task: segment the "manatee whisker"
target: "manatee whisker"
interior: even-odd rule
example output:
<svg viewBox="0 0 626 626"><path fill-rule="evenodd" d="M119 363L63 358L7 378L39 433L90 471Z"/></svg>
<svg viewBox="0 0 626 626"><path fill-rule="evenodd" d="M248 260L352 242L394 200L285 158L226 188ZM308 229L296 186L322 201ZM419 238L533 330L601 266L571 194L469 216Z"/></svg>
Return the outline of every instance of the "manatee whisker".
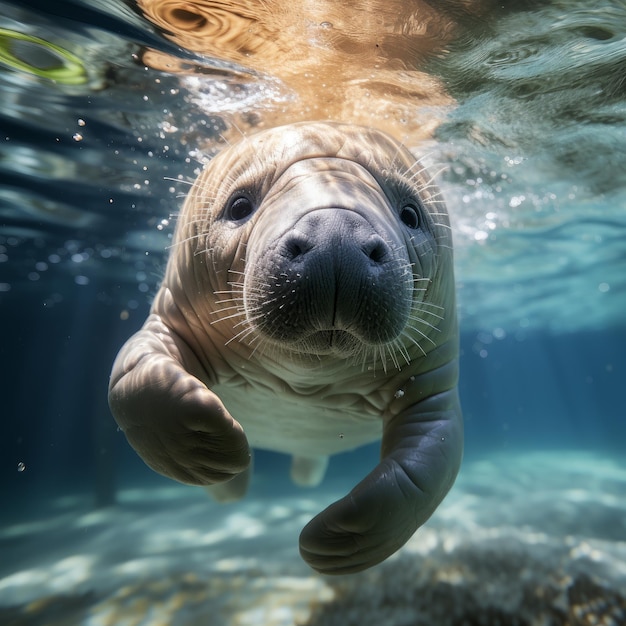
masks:
<svg viewBox="0 0 626 626"><path fill-rule="evenodd" d="M244 283L228 283L232 286L232 290L238 293L251 292L262 295L264 294L273 293L271 290L273 288L272 285L263 283L255 285L244 285Z"/></svg>
<svg viewBox="0 0 626 626"><path fill-rule="evenodd" d="M230 281L225 284L231 289L216 290L212 293L217 296L231 294L234 290L238 291L242 291L244 284L243 282L238 282Z"/></svg>
<svg viewBox="0 0 626 626"><path fill-rule="evenodd" d="M370 351L371 357L371 363L372 363L370 367L372 371L376 372L377 367L378 355L378 349L374 348L373 347Z"/></svg>
<svg viewBox="0 0 626 626"><path fill-rule="evenodd" d="M390 356L390 358L396 369L400 370L401 369L394 349L392 345L387 343L386 347L388 352Z"/></svg>
<svg viewBox="0 0 626 626"><path fill-rule="evenodd" d="M212 311L209 313L213 314L237 307L238 308L243 308L244 298L230 298L232 299L227 299L215 302L215 304L221 305L223 304L234 303L238 303L227 307L223 307L216 311Z"/></svg>
<svg viewBox="0 0 626 626"><path fill-rule="evenodd" d="M407 182L413 185L417 182L417 183L421 184L420 178L427 170L425 166L418 160L416 162L403 172L403 176L404 176Z"/></svg>
<svg viewBox="0 0 626 626"><path fill-rule="evenodd" d="M426 181L424 183L420 190L426 189L431 186L438 177L444 172L449 169L449 165L442 165L436 170L429 170L430 178Z"/></svg>
<svg viewBox="0 0 626 626"><path fill-rule="evenodd" d="M236 270L232 268L228 268L228 272L231 273L242 276L245 276L245 272L244 272L240 270ZM243 258L239 260L242 262L244 262Z"/></svg>
<svg viewBox="0 0 626 626"><path fill-rule="evenodd" d="M221 134L220 132L219 137L228 147L232 147L232 145L231 143L222 132Z"/></svg>
<svg viewBox="0 0 626 626"><path fill-rule="evenodd" d="M242 303L236 304L221 308L210 312L210 315L220 315L228 312L229 311L237 310L241 314L245 314L245 308Z"/></svg>
<svg viewBox="0 0 626 626"><path fill-rule="evenodd" d="M229 345L231 342L236 341L250 345L260 337L256 331L255 327L251 324L247 318L240 324L244 326L241 331L237 333L227 341L226 340L225 345ZM250 334L255 334L255 337L250 341L246 340ZM250 359L252 355L251 353Z"/></svg>
<svg viewBox="0 0 626 626"><path fill-rule="evenodd" d="M248 139L246 135L236 123L236 122L231 119L230 123L231 127L235 129L239 134L241 139L245 141L246 140ZM221 135L219 136L223 138L223 134L219 134Z"/></svg>
<svg viewBox="0 0 626 626"><path fill-rule="evenodd" d="M405 329L405 330L409 331L413 331L428 341L434 346L437 346L436 342L432 339L426 334L414 326L412 325L407 325Z"/></svg>
<svg viewBox="0 0 626 626"><path fill-rule="evenodd" d="M233 275L227 277L228 282L226 283L229 285L242 285L246 282L246 278L248 278L248 284L252 282L245 272L239 270L229 269L228 273ZM255 282L261 282L257 277L253 277ZM241 263L245 266L245 260Z"/></svg>
<svg viewBox="0 0 626 626"><path fill-rule="evenodd" d="M416 305L416 306L423 307L430 307L435 309L443 313L445 309L446 308L441 306L430 302L424 301L419 301Z"/></svg>
<svg viewBox="0 0 626 626"><path fill-rule="evenodd" d="M386 345L396 369L401 370L400 362L396 354L400 354L408 366L411 361L409 356L401 342L396 338L391 342Z"/></svg>
<svg viewBox="0 0 626 626"><path fill-rule="evenodd" d="M258 342L256 346L254 346L252 351L249 356L250 361L257 352L263 355L269 355L268 346L273 347L266 339L261 336L257 334L252 340L247 342L252 348L253 343Z"/></svg>
<svg viewBox="0 0 626 626"><path fill-rule="evenodd" d="M239 283L235 283L231 285L231 289L227 290L218 290L213 292L213 295L217 297L227 295L232 296L236 293L244 294L243 284ZM216 303L220 303L217 300ZM241 289L238 288L241 287Z"/></svg>
<svg viewBox="0 0 626 626"><path fill-rule="evenodd" d="M419 313L433 317L442 321L446 318L443 317L445 316L439 315L431 311L425 310L427 309L422 309L418 306L414 306L412 310L416 313ZM418 319L416 318L412 318L410 314L409 319ZM424 323L426 323L423 319L419 319Z"/></svg>
<svg viewBox="0 0 626 626"><path fill-rule="evenodd" d="M241 331L226 341L223 345L228 346L232 342L236 341L240 343L245 343L248 335L254 331L250 328L246 328ZM247 341L248 345L251 344ZM248 357L251 358L252 354Z"/></svg>
<svg viewBox="0 0 626 626"><path fill-rule="evenodd" d="M443 191L438 189L436 193L430 193L430 189L426 199L431 205L443 204ZM435 213L431 213L431 215L433 214Z"/></svg>
<svg viewBox="0 0 626 626"><path fill-rule="evenodd" d="M173 242L173 243L166 247L166 249L171 249L179 246L183 244L188 243L192 241L201 237L203 233L200 233L193 235L182 240Z"/></svg>
<svg viewBox="0 0 626 626"><path fill-rule="evenodd" d="M392 343L395 349L401 354L405 361L408 366L411 361L410 356L406 348L403 344L399 339L400 338L395 338Z"/></svg>
<svg viewBox="0 0 626 626"><path fill-rule="evenodd" d="M408 319L412 321L418 322L427 326L438 332L441 332L441 329L434 325L422 319L421 317L413 315L410 315ZM440 319L444 319L439 316L435 316Z"/></svg>
<svg viewBox="0 0 626 626"><path fill-rule="evenodd" d="M426 153L419 156L414 156L414 160L412 164L402 173L406 175L412 173L415 168L418 167L420 168L419 173L420 173L426 169L423 163L424 160L431 156L432 153Z"/></svg>
<svg viewBox="0 0 626 626"><path fill-rule="evenodd" d="M235 308L239 308L245 311L244 297L235 297L216 301L215 302L216 305L229 305L227 306L222 306L218 309L210 312L210 314L215 314L231 309Z"/></svg>
<svg viewBox="0 0 626 626"><path fill-rule="evenodd" d="M221 295L231 295L231 298L227 299L225 298L221 301L216 301L215 304L222 304L228 302L229 300L233 302L238 301L242 303L246 302L245 291L244 289L233 288L229 292L225 292Z"/></svg>
<svg viewBox="0 0 626 626"><path fill-rule="evenodd" d="M389 169L386 169L383 171L385 182L388 182L390 178L390 172L399 169L396 165L396 163L400 164L399 156L400 156L402 149L408 152L408 148L402 143L398 143L395 148L393 155L389 163Z"/></svg>
<svg viewBox="0 0 626 626"><path fill-rule="evenodd" d="M210 322L211 325L236 318L239 317L245 316L245 311L238 311L238 312L225 316L219 318L211 321ZM215 313L220 313L218 312L212 312Z"/></svg>
<svg viewBox="0 0 626 626"><path fill-rule="evenodd" d="M246 325L251 326L250 323L250 321L246 315L244 313L244 319L238 322L233 325L233 329Z"/></svg>
<svg viewBox="0 0 626 626"><path fill-rule="evenodd" d="M380 358L384 373L387 373L387 362L385 354L385 348L383 345L379 345L378 348L378 355Z"/></svg>
<svg viewBox="0 0 626 626"><path fill-rule="evenodd" d="M183 178L177 178L166 176L164 176L162 180L166 180L178 183L185 184L192 186L194 182L193 180L187 180Z"/></svg>
<svg viewBox="0 0 626 626"><path fill-rule="evenodd" d="M362 356L361 363L361 371L364 372L368 356L369 349L363 349L361 350L355 354L354 358L354 362L356 365L357 361L357 357Z"/></svg>
<svg viewBox="0 0 626 626"><path fill-rule="evenodd" d="M402 336L409 340L411 342L419 349L422 354L422 356L426 356L427 354L418 341L405 331L402 331Z"/></svg>

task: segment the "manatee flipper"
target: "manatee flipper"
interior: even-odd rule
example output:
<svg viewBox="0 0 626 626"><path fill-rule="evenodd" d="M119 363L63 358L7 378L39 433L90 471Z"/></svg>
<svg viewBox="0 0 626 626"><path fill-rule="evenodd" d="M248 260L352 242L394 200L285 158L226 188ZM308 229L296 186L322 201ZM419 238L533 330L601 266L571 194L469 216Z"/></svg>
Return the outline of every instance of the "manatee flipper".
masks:
<svg viewBox="0 0 626 626"><path fill-rule="evenodd" d="M294 483L300 486L309 487L313 487L320 484L325 475L329 460L327 456L308 457L300 456L293 456L290 471L290 475Z"/></svg>
<svg viewBox="0 0 626 626"><path fill-rule="evenodd" d="M109 387L109 404L114 417L130 443L147 465L159 473L187 484L206 485L228 480L247 469L250 461L250 452L246 437L240 424L232 418L218 397L205 386L203 382L189 372L195 365L195 357L183 339L157 315L151 314L141 329L127 341L115 360Z"/></svg>
<svg viewBox="0 0 626 626"><path fill-rule="evenodd" d="M224 504L238 501L246 495L250 483L252 472L252 460L250 464L242 473L237 474L232 478L226 481L206 486L204 488L211 498L220 504Z"/></svg>
<svg viewBox="0 0 626 626"><path fill-rule="evenodd" d="M382 459L375 469L345 497L329 506L306 525L300 536L300 552L304 560L314 569L325 574L345 574L360 571L379 563L399 549L431 515L449 490L457 474L462 454L462 421L456 388L430 397L404 410L385 424L381 453Z"/></svg>

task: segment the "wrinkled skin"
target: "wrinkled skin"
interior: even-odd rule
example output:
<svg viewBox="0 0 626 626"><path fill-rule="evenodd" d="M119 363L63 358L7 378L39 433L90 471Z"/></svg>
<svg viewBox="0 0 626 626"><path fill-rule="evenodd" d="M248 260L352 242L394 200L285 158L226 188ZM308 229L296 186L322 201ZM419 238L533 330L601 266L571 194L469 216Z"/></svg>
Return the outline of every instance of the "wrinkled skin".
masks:
<svg viewBox="0 0 626 626"><path fill-rule="evenodd" d="M433 182L413 156L387 135L372 129L328 123L306 123L272 129L244 139L215 157L196 180L180 216L165 276L145 324L122 348L113 367L109 392L110 408L131 445L153 470L184 483L207 486L218 500L232 500L244 495L251 471L251 448L264 448L293 455L292 478L301 485L315 485L323 478L328 456L382 438L380 463L343 498L328 507L307 524L300 535L300 555L315 569L328 575L355 572L379 563L400 548L434 511L455 481L462 454L462 418L457 394L458 344L451 240L446 209Z"/></svg>

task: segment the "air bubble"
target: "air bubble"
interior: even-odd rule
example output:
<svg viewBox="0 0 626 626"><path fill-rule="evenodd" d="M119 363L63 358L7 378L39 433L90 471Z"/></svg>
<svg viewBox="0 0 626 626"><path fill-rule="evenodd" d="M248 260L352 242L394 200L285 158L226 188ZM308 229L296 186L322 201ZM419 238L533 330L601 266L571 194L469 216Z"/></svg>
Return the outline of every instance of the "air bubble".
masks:
<svg viewBox="0 0 626 626"><path fill-rule="evenodd" d="M506 336L506 331L502 328L498 327L493 330L493 337L500 340L505 338Z"/></svg>

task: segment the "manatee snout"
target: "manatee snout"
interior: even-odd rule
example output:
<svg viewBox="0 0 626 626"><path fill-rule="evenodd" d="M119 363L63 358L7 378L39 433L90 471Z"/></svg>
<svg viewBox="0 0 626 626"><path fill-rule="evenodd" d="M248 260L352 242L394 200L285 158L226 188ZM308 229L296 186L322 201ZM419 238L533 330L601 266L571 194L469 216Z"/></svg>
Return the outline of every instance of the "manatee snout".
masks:
<svg viewBox="0 0 626 626"><path fill-rule="evenodd" d="M306 344L311 352L321 352L332 347L356 354L362 346L384 345L396 339L406 326L412 303L413 277L405 246L399 244L392 233L383 233L355 209L327 208L307 212L273 242L251 267L245 289L248 318L269 341L285 344Z"/></svg>

